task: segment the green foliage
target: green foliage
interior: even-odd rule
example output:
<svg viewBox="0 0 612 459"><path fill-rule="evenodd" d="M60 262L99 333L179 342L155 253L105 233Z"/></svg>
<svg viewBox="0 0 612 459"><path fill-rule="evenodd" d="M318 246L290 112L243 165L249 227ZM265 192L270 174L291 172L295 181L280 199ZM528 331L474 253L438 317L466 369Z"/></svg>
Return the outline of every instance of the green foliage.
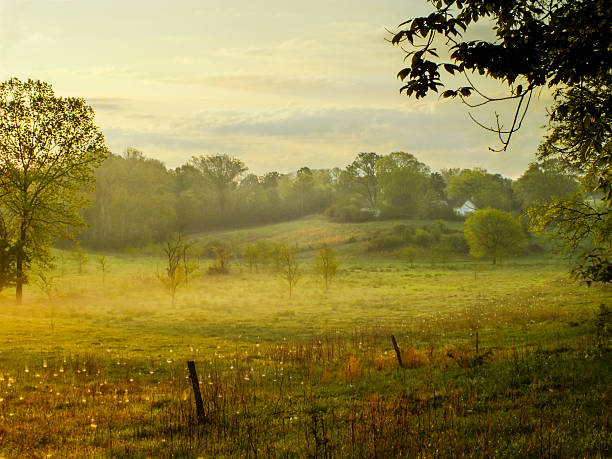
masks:
<svg viewBox="0 0 612 459"><path fill-rule="evenodd" d="M92 206L85 210L85 214L89 227L82 236L83 242L91 247L116 249L130 246L135 247L165 240L177 230L177 221L180 208L189 211L198 219L199 212L191 207L191 197L187 194L176 196L173 189L173 178L162 162L145 157L142 152L129 147L123 156L111 155L96 171L96 188L94 193Z"/></svg>
<svg viewBox="0 0 612 459"><path fill-rule="evenodd" d="M349 165L343 173L341 179L345 182L344 185L354 190L365 199L365 201L370 209L377 209L379 188L376 164L383 157L373 152L362 152L357 155L355 160Z"/></svg>
<svg viewBox="0 0 612 459"><path fill-rule="evenodd" d="M491 174L483 169L475 168L473 169L464 169L460 171L454 172L449 175L447 190L448 197L457 205L462 205L465 201L470 200L480 208L490 207L508 211L512 209L512 180L503 177L499 174Z"/></svg>
<svg viewBox="0 0 612 459"><path fill-rule="evenodd" d="M512 254L517 254L521 252L525 242L525 235L519 223L511 214L495 209L491 208L477 211L468 218L465 225L465 237L470 247L470 252L475 258L490 257L495 265L498 259L501 263L502 258Z"/></svg>
<svg viewBox="0 0 612 459"><path fill-rule="evenodd" d="M215 261L210 265L208 270L209 274L229 274L229 265L232 255L230 248L225 244L217 243L209 247L210 253Z"/></svg>
<svg viewBox="0 0 612 459"><path fill-rule="evenodd" d="M574 274L588 282L601 282L608 283L612 281L612 218L607 210L592 204L584 199L583 195L579 194L569 198L557 198L542 206L529 209L527 213L531 229L539 233L546 233L562 244L566 252L575 258Z"/></svg>
<svg viewBox="0 0 612 459"><path fill-rule="evenodd" d="M593 206L584 212L584 225L592 229L597 219L606 227L612 198L611 148L612 128L612 95L609 63L612 59L612 40L609 2L605 0L559 0L545 3L535 0L512 2L501 0L450 0L430 2L435 9L429 16L410 19L402 24L392 41L406 51L409 65L397 74L405 84L401 90L409 96L421 97L444 86L440 72L463 73L469 85L444 91L441 97L458 97L470 107L501 101L514 101L516 105L511 124L504 123L496 113L496 125L481 127L497 133L503 150L507 149L514 132L520 129L534 92L542 87L554 88L555 104L548 110L549 134L537 153L540 160L559 159L562 164L568 164L581 175L584 189L603 194L602 206ZM538 169L534 165L518 183L516 189L524 209L535 200L548 200L554 195L571 193L572 184ZM571 199L559 200L541 207L541 219L532 217L535 227L548 227L565 241L574 238L580 211ZM587 281L612 282L611 254L609 245L583 249L573 272ZM489 97L475 86L470 75L477 73L509 85L506 97ZM490 40L469 40L463 35L480 20L488 21L496 37ZM544 180L552 181L547 189L541 189ZM439 53L437 48L442 41L446 52ZM571 242L574 246L588 241ZM479 101L471 101L473 96L479 97Z"/></svg>
<svg viewBox="0 0 612 459"><path fill-rule="evenodd" d="M555 197L564 197L572 195L579 191L579 184L574 174L569 171L567 166L564 165L557 160L552 159L537 163L531 163L528 168L519 179L513 182L512 186L515 196L520 203L523 210L525 210L532 206L548 202Z"/></svg>
<svg viewBox="0 0 612 459"><path fill-rule="evenodd" d="M16 280L16 263L18 246L14 245L11 245L11 242L4 238L0 238L0 293L4 288L13 286Z"/></svg>
<svg viewBox="0 0 612 459"><path fill-rule="evenodd" d="M568 163L582 175L582 184L587 194L563 199L559 198L529 213L533 230L541 232L546 231L559 239L576 257L573 273L588 282L612 283L612 217L609 210L612 204L612 79L609 74L599 78L586 80L581 84L562 89L557 92L550 120L549 135L538 151L538 157L546 159L556 159Z"/></svg>
<svg viewBox="0 0 612 459"><path fill-rule="evenodd" d="M87 192L91 190L94 180L94 171L106 157L104 138L95 125L93 109L82 99L56 97L50 84L31 80L23 82L14 78L0 84L0 209L7 236L21 249L16 252L15 271L16 297L20 303L29 262L47 258L50 246L60 238L69 239L86 225L80 210L88 203Z"/></svg>
<svg viewBox="0 0 612 459"><path fill-rule="evenodd" d="M501 100L514 100L517 104L512 124L503 127L498 117L497 126L490 129L498 133L504 150L509 143L512 133L520 127L534 90L540 87L570 87L591 79L609 75L609 63L612 59L609 6L608 0L590 0L579 2L571 0L560 0L544 4L536 0L513 2L502 0L450 0L430 2L435 10L427 16L413 18L403 23L402 28L392 39L393 44L402 46L406 53L407 66L398 73L399 78L405 83L401 90L409 96L422 97L443 87L441 72L453 75L457 72L467 77L468 85L444 91L442 97L458 97L465 101L472 96L482 96L481 102L466 102L471 106ZM470 74L477 73L509 85L509 95L501 98L488 97L472 85ZM466 39L464 34L479 21L488 23L496 36L489 40Z"/></svg>

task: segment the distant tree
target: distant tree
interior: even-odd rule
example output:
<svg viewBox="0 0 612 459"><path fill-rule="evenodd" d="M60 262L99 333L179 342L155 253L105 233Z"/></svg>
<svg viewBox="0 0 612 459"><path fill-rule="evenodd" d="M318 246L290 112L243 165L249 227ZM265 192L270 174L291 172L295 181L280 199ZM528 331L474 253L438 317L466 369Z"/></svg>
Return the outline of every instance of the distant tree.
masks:
<svg viewBox="0 0 612 459"><path fill-rule="evenodd" d="M372 209L377 209L379 188L377 173L376 168L376 164L382 156L372 152L360 152L355 159L346 169L346 175L344 179L349 185L355 191L365 198L368 206Z"/></svg>
<svg viewBox="0 0 612 459"><path fill-rule="evenodd" d="M78 272L79 274L83 274L84 270L84 266L88 263L89 259L81 245L80 242L77 242L74 247L72 251L71 256L77 266Z"/></svg>
<svg viewBox="0 0 612 459"><path fill-rule="evenodd" d="M502 258L508 255L520 253L525 243L525 235L521 226L518 221L510 213L495 209L490 208L477 211L468 218L465 224L465 236L470 247L470 252L475 258L490 257L494 265L499 260L501 263Z"/></svg>
<svg viewBox="0 0 612 459"><path fill-rule="evenodd" d="M293 290L301 275L299 263L297 256L297 249L284 245L278 246L278 252L279 272L280 276L287 284L289 291L289 296L291 299Z"/></svg>
<svg viewBox="0 0 612 459"><path fill-rule="evenodd" d="M183 272L184 282L187 287L190 279L194 276L195 272L199 269L199 264L196 260L197 258L193 256L196 249L195 243L184 241L180 255L182 267Z"/></svg>
<svg viewBox="0 0 612 459"><path fill-rule="evenodd" d="M105 278L109 271L109 265L107 257L104 255L96 257L96 261L100 270L102 274L102 278L104 284Z"/></svg>
<svg viewBox="0 0 612 459"><path fill-rule="evenodd" d="M394 152L379 159L376 164L378 180L384 204L391 209L392 215L384 215L397 217L402 216L416 216L419 212L428 193L430 185L430 170L428 166L417 159L414 155L404 152ZM427 202L426 207L431 203Z"/></svg>
<svg viewBox="0 0 612 459"><path fill-rule="evenodd" d="M128 148L123 155L110 155L104 163L96 171L96 187L93 194L92 205L83 212L89 226L80 239L84 245L97 249L137 247L156 242L163 242L179 229L178 222L179 212L182 217L185 212L191 212L192 216L186 224L183 219L180 223L187 227L192 221L202 217L197 212L201 206L199 199L194 206L187 193L180 195L174 186L180 179L170 173L161 161L149 158L137 149Z"/></svg>
<svg viewBox="0 0 612 459"><path fill-rule="evenodd" d="M229 265L232 254L231 250L227 245L223 244L215 244L210 247L210 251L214 259L213 264L209 268L209 274L225 274L229 273Z"/></svg>
<svg viewBox="0 0 612 459"><path fill-rule="evenodd" d="M297 171L296 176L294 182L294 187L297 194L298 199L299 211L299 215L301 216L305 215L306 203L309 193L311 193L314 186L314 179L313 174L310 168L306 167L302 167Z"/></svg>
<svg viewBox="0 0 612 459"><path fill-rule="evenodd" d="M190 164L194 166L202 175L205 181L216 194L222 215L226 215L230 193L236 189L240 178L248 169L240 159L225 154L221 155L206 156L202 155L192 157Z"/></svg>
<svg viewBox="0 0 612 459"><path fill-rule="evenodd" d="M173 307L175 303L176 293L179 286L185 282L184 272L181 268L181 262L185 244L181 234L179 233L170 238L164 243L163 250L166 265L163 273L157 273L158 278L171 297Z"/></svg>
<svg viewBox="0 0 612 459"><path fill-rule="evenodd" d="M335 251L331 246L324 244L318 248L315 266L315 272L323 278L325 289L328 291L329 285L337 273L338 268L340 264Z"/></svg>
<svg viewBox="0 0 612 459"><path fill-rule="evenodd" d="M544 204L548 202L554 197L566 197L579 192L579 184L574 174L568 170L568 167L557 160L552 159L537 163L531 163L528 168L521 177L514 181L512 186L517 199L520 203L523 210L531 207L534 203Z"/></svg>
<svg viewBox="0 0 612 459"><path fill-rule="evenodd" d="M252 274L254 268L257 269L258 263L261 257L261 255L257 245L248 243L245 247L244 256L249 266L249 270Z"/></svg>
<svg viewBox="0 0 612 459"><path fill-rule="evenodd" d="M71 238L74 232L84 227L85 223L80 212L88 201L85 192L91 189L94 179L93 172L103 161L106 156L103 136L93 122L94 112L83 99L56 97L51 86L44 82L29 80L24 82L15 78L0 84L0 204L11 239L19 249L15 252L16 299L20 304L30 262L47 257L52 244L59 238Z"/></svg>
<svg viewBox="0 0 612 459"><path fill-rule="evenodd" d="M442 239L434 244L431 249L432 257L438 262L443 264L447 263L450 256L453 251L452 243L447 239Z"/></svg>
<svg viewBox="0 0 612 459"><path fill-rule="evenodd" d="M402 258L406 259L410 264L411 268L412 267L414 266L414 262L421 252L417 247L410 245L401 250L400 254L401 254Z"/></svg>
<svg viewBox="0 0 612 459"><path fill-rule="evenodd" d="M447 188L447 194L449 198L458 205L462 204L467 200L471 200L480 208L491 207L507 211L512 209L512 183L511 179L504 178L499 174L490 174L486 170L478 168L472 169L464 169L449 176Z"/></svg>

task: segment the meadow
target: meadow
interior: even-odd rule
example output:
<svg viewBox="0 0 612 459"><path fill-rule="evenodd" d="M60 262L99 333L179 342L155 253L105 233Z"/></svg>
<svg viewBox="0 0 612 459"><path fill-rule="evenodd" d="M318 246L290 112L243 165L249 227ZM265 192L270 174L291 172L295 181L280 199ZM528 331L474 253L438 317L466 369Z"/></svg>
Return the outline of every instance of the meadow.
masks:
<svg viewBox="0 0 612 459"><path fill-rule="evenodd" d="M219 239L235 245L264 239L299 244L302 274L290 298L287 287L269 265L251 269L243 260L233 259L228 275L208 275L208 260L200 260L200 269L178 292L174 306L157 276L165 268L160 246L106 255L107 272L103 275L92 252L81 273L69 252L59 251L52 282L28 285L22 306L15 305L7 290L0 297L0 455L11 457L255 457L610 457L612 453L610 382L612 374L610 288L580 284L570 279L562 259L549 256L515 258L496 266L459 256L440 264L424 258L409 263L395 253L365 253L365 237L383 228L382 223L333 224L317 218L259 228L203 234L191 239L200 244ZM322 242L335 244L343 264L328 291L313 270L314 248ZM206 412L202 420L197 418L186 363L195 360ZM402 351L403 368L399 367L390 337L394 334Z"/></svg>

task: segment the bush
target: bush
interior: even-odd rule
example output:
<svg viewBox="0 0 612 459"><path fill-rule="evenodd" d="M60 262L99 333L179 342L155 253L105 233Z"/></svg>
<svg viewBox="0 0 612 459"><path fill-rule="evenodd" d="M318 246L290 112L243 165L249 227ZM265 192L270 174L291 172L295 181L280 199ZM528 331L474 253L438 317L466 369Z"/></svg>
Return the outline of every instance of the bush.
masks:
<svg viewBox="0 0 612 459"><path fill-rule="evenodd" d="M405 240L401 236L384 234L375 237L369 240L365 249L370 252L383 251L388 251L396 249L403 246L405 244Z"/></svg>
<svg viewBox="0 0 612 459"><path fill-rule="evenodd" d="M444 237L444 240L447 241L453 253L457 254L466 255L469 253L469 246L463 234L464 233L456 233L454 234L450 234Z"/></svg>
<svg viewBox="0 0 612 459"><path fill-rule="evenodd" d="M337 205L329 207L325 212L325 215L335 222L360 222L371 221L376 218L375 212L369 209L359 208L357 205L352 204L348 205Z"/></svg>
<svg viewBox="0 0 612 459"><path fill-rule="evenodd" d="M415 232L414 238L413 240L416 245L422 247L430 247L434 243L436 239L432 234L425 230L421 228L417 228Z"/></svg>

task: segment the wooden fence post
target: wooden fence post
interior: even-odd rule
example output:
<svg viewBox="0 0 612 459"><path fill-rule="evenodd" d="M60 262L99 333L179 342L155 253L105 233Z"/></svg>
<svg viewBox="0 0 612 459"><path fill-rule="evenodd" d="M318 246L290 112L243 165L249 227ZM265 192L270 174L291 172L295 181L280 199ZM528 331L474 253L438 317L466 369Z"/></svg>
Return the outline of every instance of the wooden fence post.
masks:
<svg viewBox="0 0 612 459"><path fill-rule="evenodd" d="M391 335L391 338L392 342L397 358L400 368L403 368L403 366L400 349L399 348L396 339L394 335Z"/></svg>
<svg viewBox="0 0 612 459"><path fill-rule="evenodd" d="M193 389L196 407L196 412L199 423L204 423L205 419L205 415L202 398L200 390L199 383L194 361L188 361L187 363L189 372L189 376L191 380Z"/></svg>

